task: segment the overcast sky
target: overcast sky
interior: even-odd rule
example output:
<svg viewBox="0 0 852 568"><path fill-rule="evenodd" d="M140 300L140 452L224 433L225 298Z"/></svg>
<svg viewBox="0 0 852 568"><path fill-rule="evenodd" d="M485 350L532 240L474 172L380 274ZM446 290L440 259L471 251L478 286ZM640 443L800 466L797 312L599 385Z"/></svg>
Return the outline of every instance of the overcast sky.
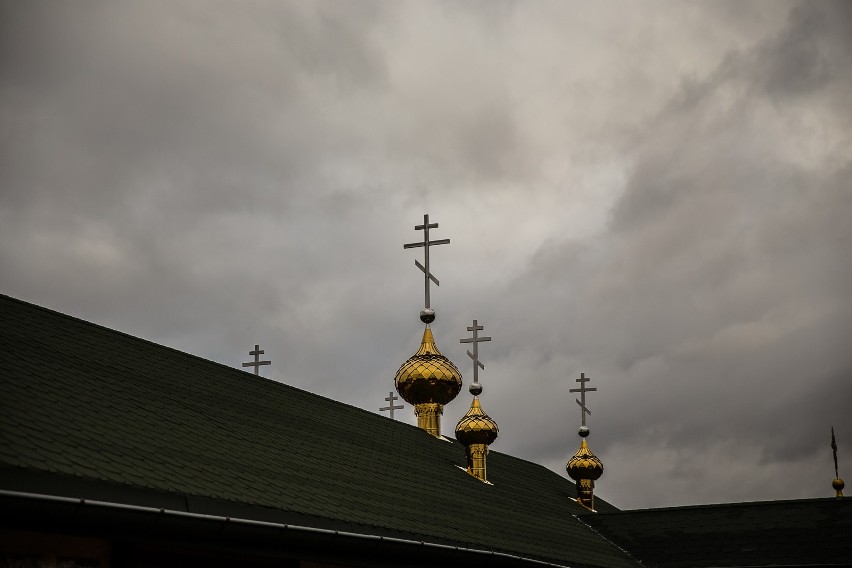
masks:
<svg viewBox="0 0 852 568"><path fill-rule="evenodd" d="M852 3L730 2L190 2L3 2L0 14L0 292L239 368L256 342L273 362L263 375L372 411L383 405L398 366L419 347L424 282L413 262L423 251L402 250L427 212L440 226L431 236L453 241L431 251L436 341L469 381L473 369L459 340L475 317L494 340L481 346L483 407L502 428L492 449L532 460L561 473L578 445L579 410L570 391L582 371L591 377L589 443L606 467L596 493L624 508L833 495L830 425L837 431L841 478L852 474ZM465 390L444 410L444 433L450 435L471 399ZM415 424L410 405L396 417Z"/></svg>

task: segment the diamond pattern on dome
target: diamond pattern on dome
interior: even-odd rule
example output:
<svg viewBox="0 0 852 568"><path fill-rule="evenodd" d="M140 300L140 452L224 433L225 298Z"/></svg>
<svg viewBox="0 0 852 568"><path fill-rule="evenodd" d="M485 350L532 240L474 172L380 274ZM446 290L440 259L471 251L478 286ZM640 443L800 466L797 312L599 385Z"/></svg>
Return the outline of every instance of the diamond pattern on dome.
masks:
<svg viewBox="0 0 852 568"><path fill-rule="evenodd" d="M439 352L435 344L431 329L427 326L424 332L423 339L420 347L414 355L402 364L395 376L395 385L401 397L412 405L424 403L434 403L445 404L453 400L461 389L462 379L460 372L454 364Z"/></svg>
<svg viewBox="0 0 852 568"><path fill-rule="evenodd" d="M476 444L489 444L493 442L498 435L499 429L495 421L488 416L482 409L478 398L475 397L467 413L461 418L456 427L456 437L463 445Z"/></svg>
<svg viewBox="0 0 852 568"><path fill-rule="evenodd" d="M601 461L592 453L587 444L585 439L583 439L580 447L574 456L570 459L566 465L566 470L571 478L575 480L585 479L596 480L601 477L604 469Z"/></svg>

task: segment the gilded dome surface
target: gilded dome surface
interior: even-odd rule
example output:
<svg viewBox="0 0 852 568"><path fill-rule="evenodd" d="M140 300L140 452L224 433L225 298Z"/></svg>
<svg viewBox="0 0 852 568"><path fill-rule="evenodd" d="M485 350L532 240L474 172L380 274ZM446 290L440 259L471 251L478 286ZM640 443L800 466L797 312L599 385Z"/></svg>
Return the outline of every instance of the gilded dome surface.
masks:
<svg viewBox="0 0 852 568"><path fill-rule="evenodd" d="M596 480L601 477L603 470L602 462L592 453L587 444L585 439L582 439L580 447L574 456L567 462L566 469L568 474L573 480L577 481L581 479Z"/></svg>
<svg viewBox="0 0 852 568"><path fill-rule="evenodd" d="M456 366L438 351L430 327L426 325L421 345L416 353L401 365L395 376L395 386L401 397L408 403L413 405L426 403L446 404L456 397L462 386L462 377Z"/></svg>
<svg viewBox="0 0 852 568"><path fill-rule="evenodd" d="M457 424L455 432L457 440L466 446L473 444L490 444L495 440L498 435L499 430L497 425L482 409L478 397L474 397L470 408Z"/></svg>

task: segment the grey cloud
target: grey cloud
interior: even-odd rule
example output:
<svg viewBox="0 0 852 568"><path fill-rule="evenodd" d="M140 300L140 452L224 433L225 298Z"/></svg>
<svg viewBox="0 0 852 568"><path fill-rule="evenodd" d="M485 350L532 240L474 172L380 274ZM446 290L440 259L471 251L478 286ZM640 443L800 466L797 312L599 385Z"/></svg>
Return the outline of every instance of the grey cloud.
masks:
<svg viewBox="0 0 852 568"><path fill-rule="evenodd" d="M852 22L852 11L845 2L833 2L819 6L799 5L791 11L788 27L773 41L767 42L756 56L761 59L759 67L753 70L758 76L758 82L772 97L801 96L824 87L830 82L842 80L848 83L851 67L847 56L851 48L848 31Z"/></svg>
<svg viewBox="0 0 852 568"><path fill-rule="evenodd" d="M656 4L651 7L511 3L463 6L446 3L295 4L81 3L3 5L0 89L0 281L2 291L238 367L257 342L274 362L265 375L372 410L382 405L397 366L418 347L422 277L401 244L417 239L412 227L429 211L452 244L435 253L438 346L469 374L459 338L472 317L484 322L495 341L484 349L483 406L502 426L495 448L562 470L577 443L573 379L585 370L600 388L592 401L592 446L608 466L599 492L621 506L639 506L823 494L819 484L801 485L818 475L828 420L852 437L844 402L849 400L850 265L849 50L846 4ZM447 433L469 402L462 396L444 411Z"/></svg>
<svg viewBox="0 0 852 568"><path fill-rule="evenodd" d="M779 498L786 496L769 481L777 463L802 471L804 461L821 459L829 420L851 427L841 402L850 400L852 361L842 339L852 325L852 265L845 260L852 236L849 223L843 220L850 210L849 163L836 164L829 158L843 153L832 139L812 138L822 162L817 170L790 161L785 137L807 135L799 129L797 114L809 112L775 97L770 104L749 88L755 75L779 78L779 65L799 66L789 54L835 43L836 39L811 21L830 22L832 14L804 15L802 6L794 11L784 33L722 62L720 67L679 94L634 137L634 164L623 193L613 209L609 234L588 242L551 243L534 258L527 274L512 286L512 294L527 294L513 316L537 322L521 334L555 359L560 352L580 370L599 376L597 408L613 405L605 419L595 418L592 427L619 433L594 443L600 455L623 450L626 443L642 447L649 460L665 460L672 474L717 487L738 483L733 474L767 475L763 488L752 487L752 497ZM610 496L622 505L652 504L627 489L635 485L650 486L661 471L649 461L627 471L608 471ZM761 87L779 95L794 88L798 97L811 97L824 113L845 113L826 103L828 89L844 88L845 77L782 87L767 81ZM562 433L550 435L529 450L539 455L565 455L566 445ZM708 465L696 460L694 453L714 452L725 443L739 448ZM548 388L568 377L553 377L541 363L533 373ZM537 410L549 417L561 412L544 399ZM541 296L541 310L531 310L530 296ZM824 421L803 419L812 412L824 417ZM512 441L513 449L524 452L523 443ZM547 335L538 329L559 330ZM823 66L843 65L829 60Z"/></svg>

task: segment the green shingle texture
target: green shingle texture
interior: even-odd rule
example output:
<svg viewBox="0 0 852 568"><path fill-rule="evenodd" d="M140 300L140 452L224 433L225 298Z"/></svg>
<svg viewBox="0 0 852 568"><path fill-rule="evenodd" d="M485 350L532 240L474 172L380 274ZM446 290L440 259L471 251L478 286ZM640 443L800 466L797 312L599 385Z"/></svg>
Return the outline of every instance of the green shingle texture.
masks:
<svg viewBox="0 0 852 568"><path fill-rule="evenodd" d="M412 539L491 550L573 566L637 566L629 556L592 530L576 516L584 510L573 502L574 484L539 465L496 452L489 453L489 485L476 480L457 467L465 464L463 446L435 438L403 423L15 299L0 294L0 468L7 479L16 472L30 480L51 479L50 487L88 487L89 494L67 496L97 498L93 488L110 488L113 495L143 491L164 496L163 507L173 507L175 495L191 512L205 502L203 513L216 512L216 503L249 506L245 511L265 511L264 520L296 516L305 524L344 526L353 533L402 535ZM602 500L596 500L601 510L616 510Z"/></svg>
<svg viewBox="0 0 852 568"><path fill-rule="evenodd" d="M646 566L658 568L752 566L852 566L852 501L845 499L826 498L818 499L723 504L625 511L600 515L587 515L582 518L604 536L619 544L641 559Z"/></svg>

